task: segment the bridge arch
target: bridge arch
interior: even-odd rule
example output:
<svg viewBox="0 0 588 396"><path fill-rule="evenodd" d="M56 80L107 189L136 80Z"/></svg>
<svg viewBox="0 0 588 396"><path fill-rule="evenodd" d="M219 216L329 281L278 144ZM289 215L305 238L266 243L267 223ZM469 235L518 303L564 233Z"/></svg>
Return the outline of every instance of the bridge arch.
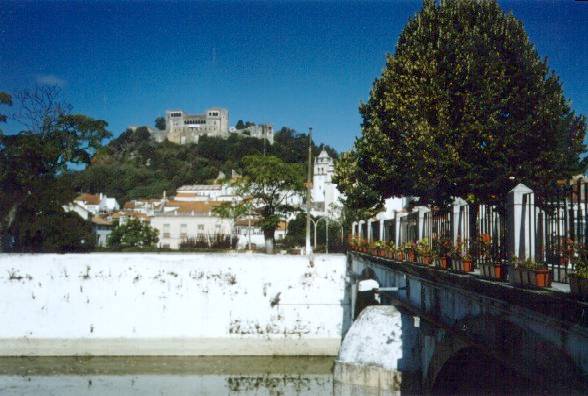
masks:
<svg viewBox="0 0 588 396"><path fill-rule="evenodd" d="M563 350L547 340L541 335L510 321L495 316L483 315L478 317L465 319L457 323L450 329L438 329L433 338L433 350L427 365L424 361L423 389L434 394L472 394L490 392L499 394L516 392L525 393L543 393L547 390L571 392L585 385L581 370Z"/></svg>

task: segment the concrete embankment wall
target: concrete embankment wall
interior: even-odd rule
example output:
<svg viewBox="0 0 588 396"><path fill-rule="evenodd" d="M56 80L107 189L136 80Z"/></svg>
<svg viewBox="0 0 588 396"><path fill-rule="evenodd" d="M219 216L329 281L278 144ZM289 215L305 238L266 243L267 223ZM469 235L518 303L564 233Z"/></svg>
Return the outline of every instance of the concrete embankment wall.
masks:
<svg viewBox="0 0 588 396"><path fill-rule="evenodd" d="M337 355L343 328L349 325L349 299L345 292L345 257L341 255L316 256L313 268L304 256L277 256L242 254L109 254L61 255L46 254L42 255L0 255L0 355Z"/></svg>

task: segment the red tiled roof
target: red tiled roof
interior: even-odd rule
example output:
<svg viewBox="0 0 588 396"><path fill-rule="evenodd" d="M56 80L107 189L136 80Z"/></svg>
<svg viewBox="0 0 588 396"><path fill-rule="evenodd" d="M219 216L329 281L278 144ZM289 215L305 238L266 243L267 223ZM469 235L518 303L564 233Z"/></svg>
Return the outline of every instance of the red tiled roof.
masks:
<svg viewBox="0 0 588 396"><path fill-rule="evenodd" d="M97 205L100 203L100 196L95 194L86 193L82 193L73 201L83 202L81 201L88 203L88 204Z"/></svg>

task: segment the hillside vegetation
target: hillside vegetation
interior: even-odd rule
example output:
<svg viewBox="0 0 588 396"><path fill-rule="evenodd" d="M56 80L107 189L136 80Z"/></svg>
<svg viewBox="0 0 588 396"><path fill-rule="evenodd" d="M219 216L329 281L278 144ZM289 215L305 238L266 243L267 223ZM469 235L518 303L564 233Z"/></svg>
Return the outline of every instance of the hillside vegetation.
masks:
<svg viewBox="0 0 588 396"><path fill-rule="evenodd" d="M146 128L128 129L118 137L112 140L94 156L91 164L84 170L72 174L72 183L78 191L97 193L102 192L117 199L121 204L130 199L143 198L160 198L165 190L168 195L174 194L177 187L186 184L208 183L215 179L221 170L229 177L232 169L240 173L243 168L242 158L248 155L263 154L276 156L288 163L306 163L308 135L298 133L292 129L284 127L274 135L274 144L270 145L267 141L245 136L233 134L227 139L208 137L202 137L198 144L181 145L169 142L158 143L153 140ZM316 145L313 141L313 154L317 155L324 147L332 157L337 157L336 151L325 144Z"/></svg>

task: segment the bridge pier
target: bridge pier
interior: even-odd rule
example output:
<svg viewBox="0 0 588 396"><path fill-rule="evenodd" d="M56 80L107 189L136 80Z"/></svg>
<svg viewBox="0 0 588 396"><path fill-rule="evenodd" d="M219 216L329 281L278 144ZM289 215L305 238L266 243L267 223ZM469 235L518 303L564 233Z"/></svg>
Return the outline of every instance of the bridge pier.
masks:
<svg viewBox="0 0 588 396"><path fill-rule="evenodd" d="M382 303L388 306L371 307L364 311L353 324L343 342L335 380L341 385L354 386L350 377L360 378L366 385L388 392L408 385L425 393L440 391L453 392L480 389L487 385L490 390L514 390L568 394L586 394L588 390L588 332L582 317L588 305L550 292L519 289L507 284L479 279L470 276L354 253L349 254L349 279L352 284L354 276L367 266L374 271L382 287L399 289L393 295L381 293ZM347 343L364 343L366 350L379 351L386 357L349 355ZM376 313L389 330L397 329L395 338L378 327L375 333L368 324L377 322L373 317ZM386 348L396 347L394 354ZM454 381L457 374L461 381ZM395 357L395 363L389 363Z"/></svg>

